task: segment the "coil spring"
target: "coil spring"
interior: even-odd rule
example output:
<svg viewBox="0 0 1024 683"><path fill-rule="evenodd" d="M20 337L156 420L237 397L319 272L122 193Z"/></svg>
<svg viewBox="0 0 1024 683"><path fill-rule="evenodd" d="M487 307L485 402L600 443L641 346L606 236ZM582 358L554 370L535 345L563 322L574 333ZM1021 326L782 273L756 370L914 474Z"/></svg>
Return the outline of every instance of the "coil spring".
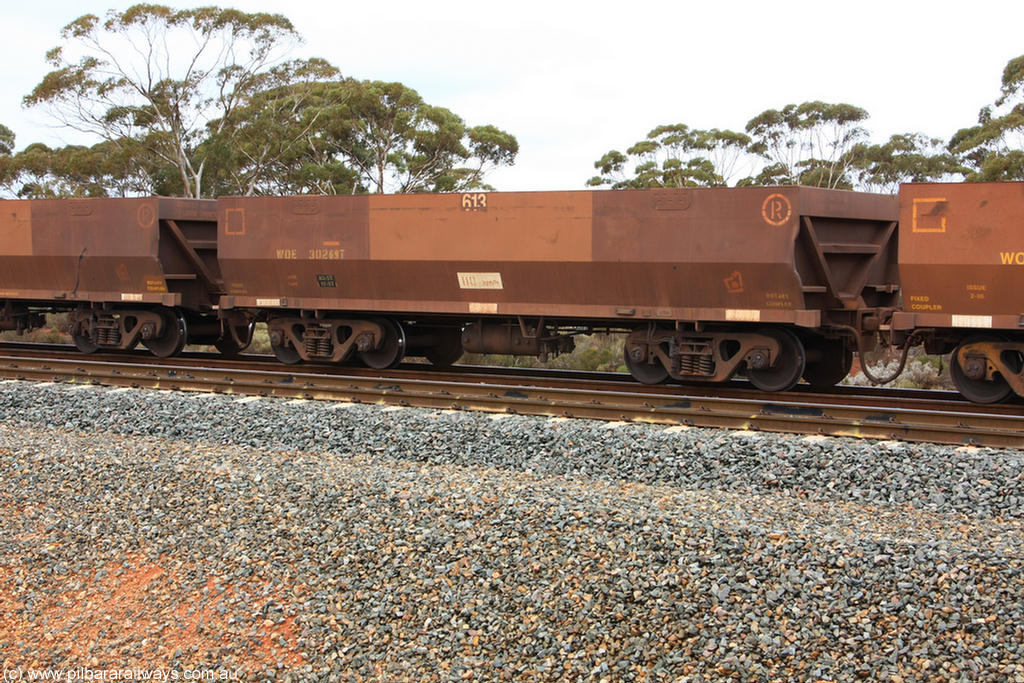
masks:
<svg viewBox="0 0 1024 683"><path fill-rule="evenodd" d="M702 354L698 359L699 370L700 374L709 376L714 374L714 362L712 356L709 354Z"/></svg>
<svg viewBox="0 0 1024 683"><path fill-rule="evenodd" d="M308 327L304 332L304 342L307 355L311 357L329 357L332 355L333 345L330 335L330 331L326 328L318 327Z"/></svg>
<svg viewBox="0 0 1024 683"><path fill-rule="evenodd" d="M696 359L693 355L685 354L680 357L680 374L689 375L696 374Z"/></svg>
<svg viewBox="0 0 1024 683"><path fill-rule="evenodd" d="M112 318L105 318L97 321L96 329L96 344L115 346L120 344L121 338L120 328L116 321Z"/></svg>

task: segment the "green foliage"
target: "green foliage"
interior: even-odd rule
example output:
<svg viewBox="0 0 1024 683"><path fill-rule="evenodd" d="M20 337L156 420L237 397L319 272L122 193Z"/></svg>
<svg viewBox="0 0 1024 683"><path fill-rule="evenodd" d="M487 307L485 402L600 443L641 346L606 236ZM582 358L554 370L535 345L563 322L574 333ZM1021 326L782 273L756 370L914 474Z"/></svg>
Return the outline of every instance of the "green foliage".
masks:
<svg viewBox="0 0 1024 683"><path fill-rule="evenodd" d="M148 194L199 196L308 193L455 191L488 187L483 179L493 168L513 163L519 147L513 135L489 125L470 127L451 111L425 103L416 91L401 84L342 78L338 69L320 58L280 61L280 54L300 39L289 21L281 15L208 7L179 10L160 5L138 4L122 12L112 11L103 19L89 13L68 24L61 33L62 43L46 54L53 68L24 100L27 106L45 107L64 125L99 136L104 142L91 148L35 149L0 165L0 180L23 196L46 196Z"/></svg>
<svg viewBox="0 0 1024 683"><path fill-rule="evenodd" d="M941 140L918 133L893 135L886 143L880 145L858 144L852 151L858 188L891 193L896 191L900 183L932 181L959 174L966 170L956 156L943 149Z"/></svg>
<svg viewBox="0 0 1024 683"><path fill-rule="evenodd" d="M779 110L768 109L747 122L746 131L752 137L751 151L763 157L771 171L768 177L774 182L834 188L852 188L850 173L854 160L852 152L857 144L867 139L867 132L860 124L869 117L867 111L849 104L813 101L800 104L789 104ZM763 184L755 179L751 184Z"/></svg>
<svg viewBox="0 0 1024 683"><path fill-rule="evenodd" d="M11 154L14 149L15 136L13 132L4 125L0 124L0 156L6 156Z"/></svg>
<svg viewBox="0 0 1024 683"><path fill-rule="evenodd" d="M273 87L260 90L234 113L224 130L223 153L235 156L221 168L234 169L233 188L241 194L315 191L327 194L361 192L433 192L458 191L484 187L484 175L495 167L513 163L519 145L513 136L490 125L470 127L450 110L426 104L416 91L402 84L332 78L329 65L319 64L305 71L321 80L297 81L293 74Z"/></svg>
<svg viewBox="0 0 1024 683"><path fill-rule="evenodd" d="M977 126L959 131L944 150L940 140L917 133L898 134L881 144L871 144L863 124L869 117L864 109L848 104L812 101L764 111L748 121L745 134L715 129L701 130L678 124L655 127L646 137L623 152L611 150L594 163L599 173L588 181L587 186L618 189L654 187L802 185L895 193L900 183L943 180L965 176L970 180L1014 180L1024 177L1024 56L1011 61L1004 70L1002 94L995 104L1003 109L983 108ZM755 155L760 161L745 178L736 172Z"/></svg>
<svg viewBox="0 0 1024 683"><path fill-rule="evenodd" d="M663 187L696 187L795 184L850 189L853 185L852 171L856 161L855 148L867 138L867 131L859 124L869 116L865 110L848 104L833 104L815 101L765 111L750 120L744 133L714 128L708 130L692 129L684 124L658 126L624 153L613 149L594 163L600 174L588 180L589 187L609 186L614 189Z"/></svg>
<svg viewBox="0 0 1024 683"><path fill-rule="evenodd" d="M290 22L280 14L248 13L214 7L179 10L160 5L139 4L120 12L110 11L104 21L92 14L83 15L63 28L60 45L46 53L52 69L24 100L25 105L44 107L63 125L92 134L122 150L132 150L138 171L160 171L144 184L154 187L168 180L166 169L173 169L181 195L197 197L204 195L203 180L207 150L201 143L210 120L225 120L278 56L278 52L299 39Z"/></svg>
<svg viewBox="0 0 1024 683"><path fill-rule="evenodd" d="M157 169L143 169L138 166L139 160L146 158L133 148L120 145L116 142L102 142L90 147L74 145L53 149L37 142L8 159L10 175L7 184L13 193L22 198L59 198L80 196L124 196L146 194L167 194L151 182L160 175Z"/></svg>
<svg viewBox="0 0 1024 683"><path fill-rule="evenodd" d="M737 187L781 185L793 183L789 170L786 166L780 163L769 163L762 167L760 171L756 175L742 179L737 183Z"/></svg>
<svg viewBox="0 0 1024 683"><path fill-rule="evenodd" d="M0 188L7 188L13 176L13 168L10 156L14 148L15 136L13 132L7 127L0 124Z"/></svg>
<svg viewBox="0 0 1024 683"><path fill-rule="evenodd" d="M426 104L416 91L400 83L349 80L338 85L343 89L342 116L330 122L327 132L339 158L358 172L360 184L371 192L426 192L467 190L480 187L486 168L513 162L519 146L514 137L491 126L468 129L462 119L449 110Z"/></svg>
<svg viewBox="0 0 1024 683"><path fill-rule="evenodd" d="M971 182L1024 180L1024 55L1009 61L1004 69L1000 94L993 105L983 107L979 113L977 125L958 130L950 139L947 149L960 156L966 168L966 180Z"/></svg>
<svg viewBox="0 0 1024 683"><path fill-rule="evenodd" d="M289 61L261 74L252 91L225 119L212 122L210 135L203 144L215 177L214 194L255 195L314 193L321 194L351 193L357 189L355 173L334 161L334 152L323 138L322 132L329 121L339 117L344 95L329 82L339 76L338 70L323 59Z"/></svg>
<svg viewBox="0 0 1024 683"><path fill-rule="evenodd" d="M1015 97L1019 98L1024 97L1024 54L1009 61L1004 69L1001 85L1001 95L996 101L996 106L1002 106Z"/></svg>
<svg viewBox="0 0 1024 683"><path fill-rule="evenodd" d="M742 133L716 129L706 130L692 129L682 123L655 127L646 137L626 150L626 155L614 149L594 163L600 174L587 181L588 186L609 186L613 189L635 189L659 187L706 187L726 185L739 163L746 157L750 138ZM631 174L627 173L626 167L632 158L634 166Z"/></svg>

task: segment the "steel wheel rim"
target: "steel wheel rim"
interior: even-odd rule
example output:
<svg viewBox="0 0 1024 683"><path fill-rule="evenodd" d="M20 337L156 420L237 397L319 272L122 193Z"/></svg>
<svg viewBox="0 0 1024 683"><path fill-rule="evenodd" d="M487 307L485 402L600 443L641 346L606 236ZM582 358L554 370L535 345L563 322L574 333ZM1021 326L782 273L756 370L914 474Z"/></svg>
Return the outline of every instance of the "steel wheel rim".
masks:
<svg viewBox="0 0 1024 683"><path fill-rule="evenodd" d="M464 351L462 346L461 335L461 330L455 329L442 333L444 339L440 343L425 350L424 355L433 366L441 368L446 368L451 366L462 357Z"/></svg>
<svg viewBox="0 0 1024 683"><path fill-rule="evenodd" d="M842 340L812 339L805 343L805 351L812 348L819 349L827 360L814 362L806 362L802 378L813 388L826 389L835 385L847 376L852 368L853 358L853 352L848 350Z"/></svg>
<svg viewBox="0 0 1024 683"><path fill-rule="evenodd" d="M251 344L255 323L251 322L246 326L237 328L245 331L244 335L239 335L248 341L243 345L239 345L236 341L233 335L229 332L214 343L215 348L224 356L235 356Z"/></svg>
<svg viewBox="0 0 1024 683"><path fill-rule="evenodd" d="M669 378L669 372L661 363L653 364L645 362L636 362L631 359L627 349L624 345L623 352L624 363L632 377L643 384L652 385L663 383Z"/></svg>
<svg viewBox="0 0 1024 683"><path fill-rule="evenodd" d="M299 363L301 361L301 357L297 350L293 348L281 345L281 346L272 344L271 347L276 358L281 362L285 364L291 365Z"/></svg>
<svg viewBox="0 0 1024 683"><path fill-rule="evenodd" d="M787 391L797 384L804 373L806 365L806 355L802 344L797 336L791 331L784 329L768 329L761 332L779 342L780 348L780 353L775 366L761 370L747 369L747 375L752 384L757 388L766 392L776 392Z"/></svg>
<svg viewBox="0 0 1024 683"><path fill-rule="evenodd" d="M99 348L98 344L94 343L88 336L79 334L72 335L75 346L80 352L89 354L96 352Z"/></svg>
<svg viewBox="0 0 1024 683"><path fill-rule="evenodd" d="M161 337L142 341L149 351L158 357L172 357L181 352L187 341L187 324L185 318L176 310L162 313L165 325L164 333Z"/></svg>
<svg viewBox="0 0 1024 683"><path fill-rule="evenodd" d="M384 330L385 338L381 348L360 353L360 357L367 366L374 369L385 369L392 368L398 365L405 356L406 340L404 331L399 323L386 319L376 320Z"/></svg>
<svg viewBox="0 0 1024 683"><path fill-rule="evenodd" d="M962 340L954 350L950 359L950 375L954 385L961 394L970 401L977 403L996 403L1004 400L1013 394L1013 390L1002 376L995 376L992 381L971 379L965 374L958 361L959 352L962 347L972 343L990 341L1006 341L1002 338L994 336L973 336Z"/></svg>

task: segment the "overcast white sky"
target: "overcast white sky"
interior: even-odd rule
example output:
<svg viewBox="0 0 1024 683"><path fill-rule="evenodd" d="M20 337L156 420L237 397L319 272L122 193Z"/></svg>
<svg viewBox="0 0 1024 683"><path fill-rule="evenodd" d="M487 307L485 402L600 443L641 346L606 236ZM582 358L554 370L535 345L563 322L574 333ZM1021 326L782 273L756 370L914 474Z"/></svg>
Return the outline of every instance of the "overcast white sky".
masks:
<svg viewBox="0 0 1024 683"><path fill-rule="evenodd" d="M519 0L515 2L371 0L360 2L199 1L165 3L180 7L220 4L248 11L278 11L289 17L306 41L292 56L323 56L349 77L400 81L418 91L427 102L452 109L471 125L493 124L517 136L521 150L515 166L495 172L488 180L500 190L580 189L594 173L593 162L611 148L625 149L656 125L681 122L693 127L742 129L750 118L764 110L810 100L851 103L869 110L868 128L878 142L897 132L920 132L943 138L976 121L979 108L997 98L1003 66L1024 51L1024 2L979 0L972 2L873 0L774 2L652 2L570 2ZM35 140L55 144L75 138L48 126L43 114L21 108L21 99L46 74L45 51L58 43L60 28L79 16L134 4L110 0L51 0L4 5L4 40L0 42L0 121L15 131L19 150Z"/></svg>

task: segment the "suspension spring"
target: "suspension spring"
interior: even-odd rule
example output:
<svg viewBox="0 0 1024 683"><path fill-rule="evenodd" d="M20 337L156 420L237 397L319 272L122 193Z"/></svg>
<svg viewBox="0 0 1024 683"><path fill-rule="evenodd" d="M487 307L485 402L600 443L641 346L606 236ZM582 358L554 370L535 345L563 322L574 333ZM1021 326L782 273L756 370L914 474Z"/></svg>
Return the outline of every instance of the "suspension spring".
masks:
<svg viewBox="0 0 1024 683"><path fill-rule="evenodd" d="M323 327L315 326L310 326L305 329L304 334L304 342L307 355L311 357L328 357L332 356L333 346L330 329Z"/></svg>
<svg viewBox="0 0 1024 683"><path fill-rule="evenodd" d="M696 373L696 361L695 357L689 354L684 354L680 356L680 374L687 375L691 375Z"/></svg>
<svg viewBox="0 0 1024 683"><path fill-rule="evenodd" d="M112 346L116 346L120 344L121 338L120 328L116 319L112 316L103 316L98 319L96 323L96 342L101 345Z"/></svg>

